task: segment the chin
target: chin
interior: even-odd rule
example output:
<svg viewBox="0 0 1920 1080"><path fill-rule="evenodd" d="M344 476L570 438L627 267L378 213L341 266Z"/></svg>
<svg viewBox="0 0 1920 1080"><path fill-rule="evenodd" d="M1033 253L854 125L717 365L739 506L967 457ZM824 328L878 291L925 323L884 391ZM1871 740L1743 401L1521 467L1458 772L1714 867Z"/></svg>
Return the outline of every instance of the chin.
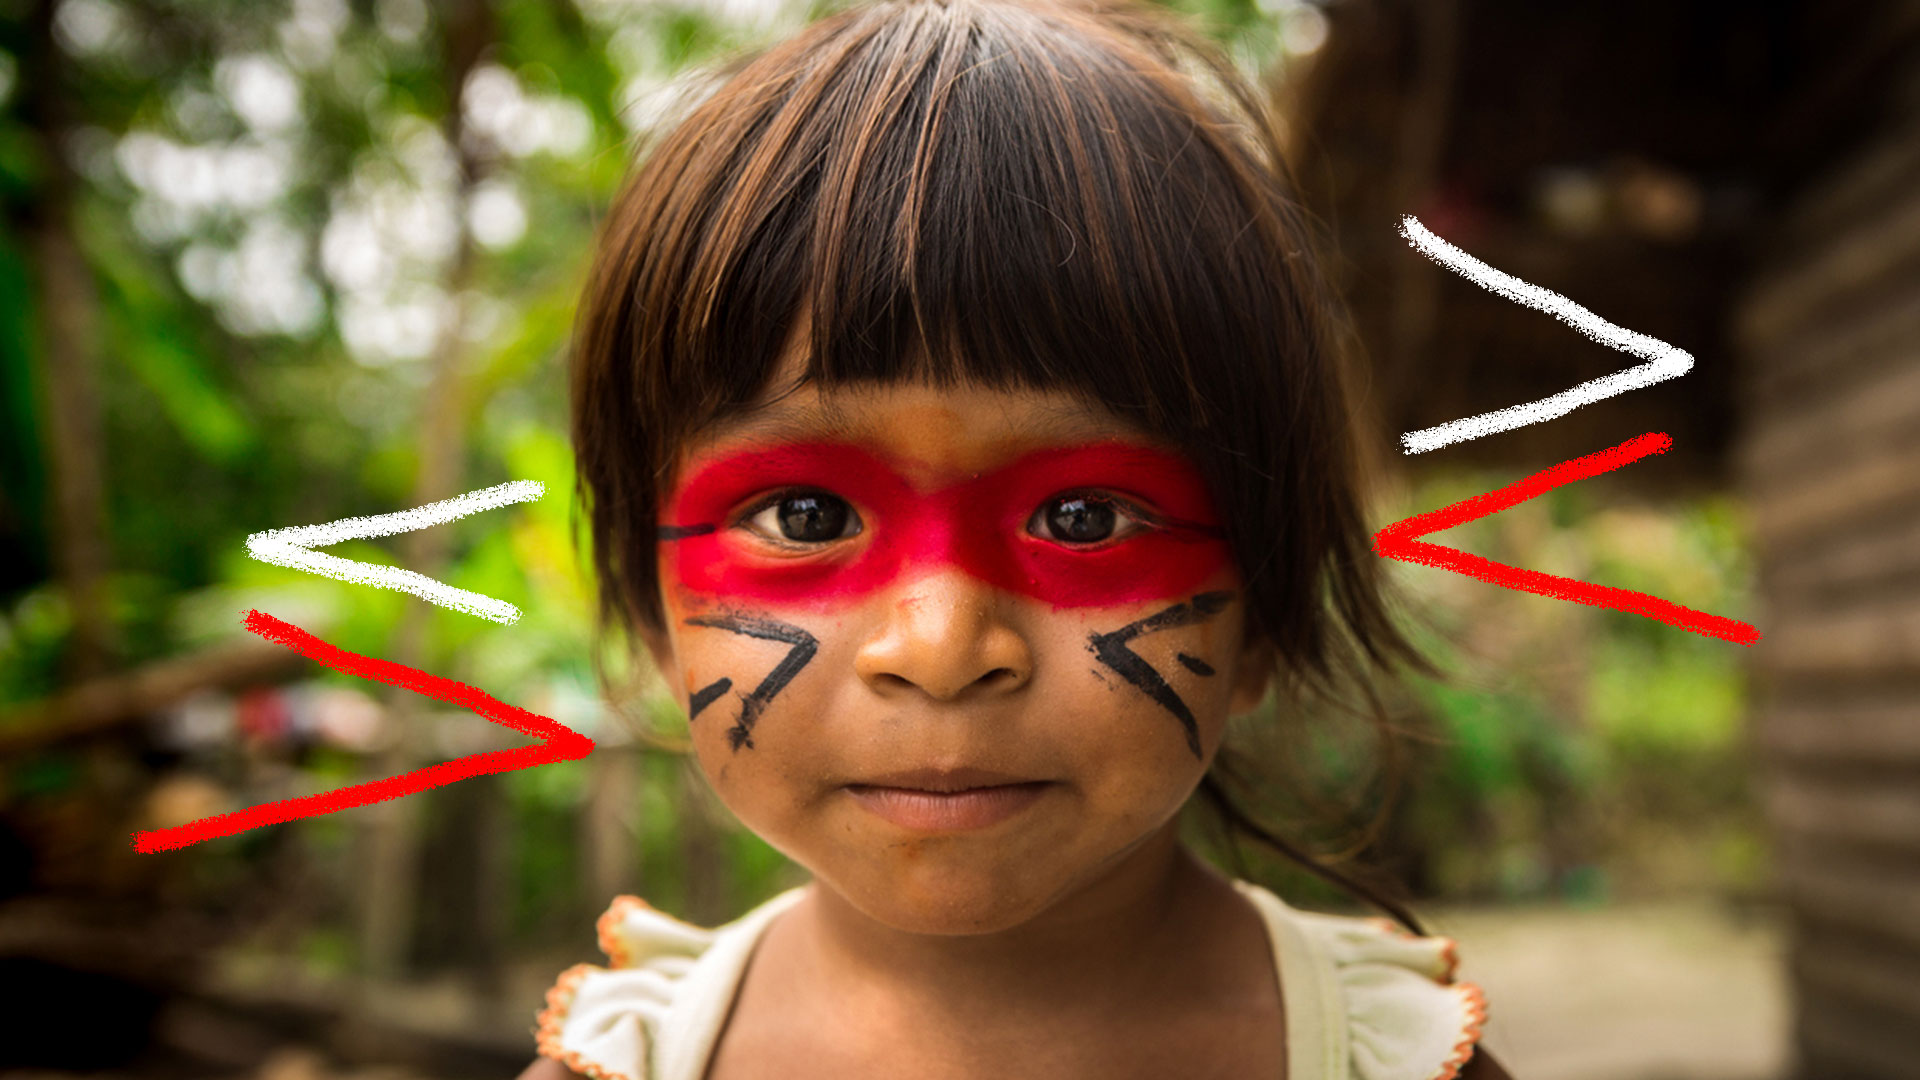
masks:
<svg viewBox="0 0 1920 1080"><path fill-rule="evenodd" d="M1022 925L1044 912L1059 897L1057 883L1033 871L1032 865L992 867L941 860L935 844L917 840L889 849L889 858L863 868L854 880L834 879L823 882L872 919L902 932L948 935L990 934Z"/></svg>
<svg viewBox="0 0 1920 1080"><path fill-rule="evenodd" d="M1047 904L988 892L973 894L934 893L924 894L902 890L882 897L850 899L871 917L899 931L918 934L959 936L992 934L1009 930L1031 921L1046 909Z"/></svg>

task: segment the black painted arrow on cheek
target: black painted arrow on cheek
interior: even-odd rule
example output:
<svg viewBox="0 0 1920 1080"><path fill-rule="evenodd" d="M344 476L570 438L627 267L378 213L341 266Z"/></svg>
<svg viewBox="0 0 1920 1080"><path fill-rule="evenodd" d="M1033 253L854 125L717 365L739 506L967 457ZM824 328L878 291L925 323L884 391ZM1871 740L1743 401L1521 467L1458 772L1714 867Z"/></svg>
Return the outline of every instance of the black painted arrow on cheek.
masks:
<svg viewBox="0 0 1920 1080"><path fill-rule="evenodd" d="M1203 660L1182 652L1176 654L1176 659L1189 670L1201 676L1211 676L1215 674L1215 670Z"/></svg>
<svg viewBox="0 0 1920 1080"><path fill-rule="evenodd" d="M1090 634L1090 648L1099 660L1169 711L1181 722L1189 748L1197 758L1203 758L1195 719L1189 707L1158 671L1130 649L1128 643L1135 638L1160 630L1202 622L1221 612L1234 598L1230 591L1199 593L1189 602L1179 603L1111 632ZM1180 653L1179 659L1191 670L1204 675L1213 675L1213 669L1203 661Z"/></svg>
<svg viewBox="0 0 1920 1080"><path fill-rule="evenodd" d="M743 696L741 712L734 726L728 730L729 745L736 752L743 747L752 748L751 730L771 700L816 655L818 640L800 627L770 619L732 614L690 617L684 623L722 629L747 636L788 643L793 647L776 667L749 693ZM723 678L693 694L690 703L690 719L732 686L730 678Z"/></svg>
<svg viewBox="0 0 1920 1080"><path fill-rule="evenodd" d="M732 686L731 678L723 677L699 691L691 695L689 706L689 721L695 719L703 709Z"/></svg>

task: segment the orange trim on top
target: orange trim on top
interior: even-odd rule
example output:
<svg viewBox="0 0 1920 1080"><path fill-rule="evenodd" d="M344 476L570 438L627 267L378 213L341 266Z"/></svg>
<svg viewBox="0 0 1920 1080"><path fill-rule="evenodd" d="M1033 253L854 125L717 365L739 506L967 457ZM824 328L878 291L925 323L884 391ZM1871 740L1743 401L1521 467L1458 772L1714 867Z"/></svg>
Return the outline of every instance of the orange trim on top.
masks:
<svg viewBox="0 0 1920 1080"><path fill-rule="evenodd" d="M1444 982L1450 984L1454 981L1458 966L1457 946L1453 939L1446 937L1439 938L1443 945L1443 956L1446 966L1446 970L1442 980Z"/></svg>
<svg viewBox="0 0 1920 1080"><path fill-rule="evenodd" d="M1366 918L1366 922L1403 940L1420 941L1433 941L1439 943L1445 968L1445 973L1434 980L1443 985L1450 985L1454 983L1458 967L1457 943L1449 937L1437 935L1422 936L1413 934L1392 920L1377 916Z"/></svg>
<svg viewBox="0 0 1920 1080"><path fill-rule="evenodd" d="M596 937L599 947L609 958L614 968L632 967L633 957L621 943L614 930L635 909L650 912L689 930L704 934L713 933L707 928L699 927L661 911L636 895L620 895L615 897L609 907L596 922Z"/></svg>
<svg viewBox="0 0 1920 1080"><path fill-rule="evenodd" d="M638 897L630 895L621 895L616 897L596 922L596 939L599 947L608 958L614 968L624 968L631 965L631 957L614 932L615 925L624 920L629 911L637 908L650 910L650 905Z"/></svg>
<svg viewBox="0 0 1920 1080"><path fill-rule="evenodd" d="M1480 1039L1487 1016L1484 994L1476 984L1462 983L1455 987L1466 1006L1466 1022L1461 1038L1456 1044L1451 1054L1428 1080L1456 1080L1460 1071L1471 1058Z"/></svg>
<svg viewBox="0 0 1920 1080"><path fill-rule="evenodd" d="M572 1005L579 981L596 969L594 965L578 964L564 971L545 995L546 1007L538 1014L536 1041L538 1055L558 1061L572 1070L593 1080L634 1080L624 1074L611 1071L584 1059L578 1052L565 1049L560 1042L561 1028Z"/></svg>

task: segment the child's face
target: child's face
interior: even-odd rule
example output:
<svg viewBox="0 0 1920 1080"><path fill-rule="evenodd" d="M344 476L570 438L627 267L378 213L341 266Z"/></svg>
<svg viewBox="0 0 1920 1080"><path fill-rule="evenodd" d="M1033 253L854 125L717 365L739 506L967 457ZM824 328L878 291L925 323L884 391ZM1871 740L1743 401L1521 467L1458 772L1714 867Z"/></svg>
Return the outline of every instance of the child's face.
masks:
<svg viewBox="0 0 1920 1080"><path fill-rule="evenodd" d="M822 393L809 385L687 447L662 505L658 559L667 633L646 640L689 716L695 752L714 789L741 821L872 918L906 931L970 934L1017 926L1112 869L1171 821L1212 760L1228 716L1258 705L1271 653L1244 640L1240 581L1202 481L1189 464L1068 394L902 385ZM927 791L1030 783L958 795ZM791 359L775 386L788 386L796 370Z"/></svg>

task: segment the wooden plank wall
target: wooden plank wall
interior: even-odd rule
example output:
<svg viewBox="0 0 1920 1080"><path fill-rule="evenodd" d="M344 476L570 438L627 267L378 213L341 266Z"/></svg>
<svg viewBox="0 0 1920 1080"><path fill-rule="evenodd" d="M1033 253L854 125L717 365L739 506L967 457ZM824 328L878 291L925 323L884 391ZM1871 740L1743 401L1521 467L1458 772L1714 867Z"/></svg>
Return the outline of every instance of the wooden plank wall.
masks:
<svg viewBox="0 0 1920 1080"><path fill-rule="evenodd" d="M1751 500L1758 547L1762 640L1755 648L1754 746L1761 794L1773 830L1779 886L1792 914L1791 957L1800 1077L1920 1078L1920 72L1897 91L1892 115L1875 137L1834 163L1775 223L1759 275L1733 311L1741 365L1742 429L1736 444L1737 471Z"/></svg>

